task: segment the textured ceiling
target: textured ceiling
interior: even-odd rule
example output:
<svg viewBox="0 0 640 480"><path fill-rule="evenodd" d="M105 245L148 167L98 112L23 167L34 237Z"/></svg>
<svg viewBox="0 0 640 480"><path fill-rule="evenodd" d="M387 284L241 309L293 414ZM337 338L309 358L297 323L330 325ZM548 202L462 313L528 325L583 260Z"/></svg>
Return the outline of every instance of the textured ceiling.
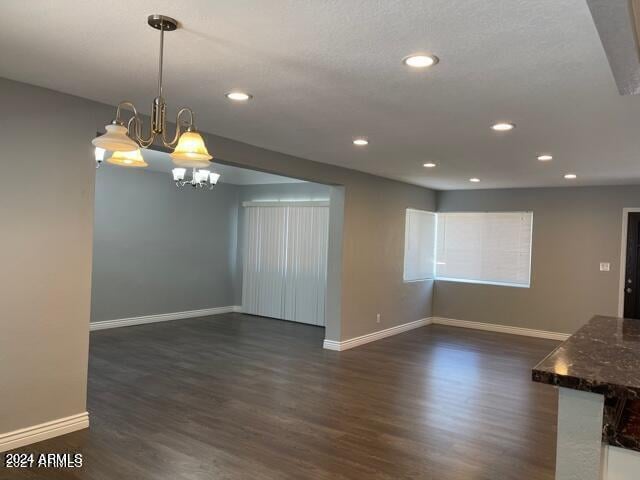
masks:
<svg viewBox="0 0 640 480"><path fill-rule="evenodd" d="M224 183L238 185L281 184L286 183L307 183L302 180L272 174L218 163L214 162L208 169L221 175L219 182ZM175 167L168 153L161 152L153 150L144 150L143 153L144 158L148 165L143 171L161 172L166 173L168 180L171 176L171 170ZM112 168L124 168L115 166ZM111 166L108 163L104 166ZM186 176L191 178L190 174Z"/></svg>
<svg viewBox="0 0 640 480"><path fill-rule="evenodd" d="M475 188L640 183L640 98L619 95L585 0L355 0L103 1L46 1L2 0L0 75L111 104L131 98L147 113L155 91L158 35L145 24L148 13L163 13L179 19L183 28L166 37L165 92L172 114L177 106L193 105L200 129L274 150L436 188ZM440 57L440 64L426 71L412 71L400 63L403 57L415 51L431 51ZM228 102L222 94L237 87L255 95L255 100L243 105ZM488 128L495 120L508 120L518 124L513 132L499 135ZM366 135L372 143L366 148L355 148L350 142L356 135ZM538 152L552 152L554 161L542 164L534 158ZM568 182L561 177L567 172L578 173L578 181ZM434 170L421 167L426 160L439 164ZM478 185L467 182L473 175L483 180Z"/></svg>

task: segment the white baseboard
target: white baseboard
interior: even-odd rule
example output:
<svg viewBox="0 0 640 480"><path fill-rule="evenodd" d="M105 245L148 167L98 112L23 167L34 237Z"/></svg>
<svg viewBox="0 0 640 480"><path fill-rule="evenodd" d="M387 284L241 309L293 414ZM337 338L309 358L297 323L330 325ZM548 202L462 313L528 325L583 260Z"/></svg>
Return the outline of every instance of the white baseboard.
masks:
<svg viewBox="0 0 640 480"><path fill-rule="evenodd" d="M233 311L234 312L241 313L243 311L243 307L241 305L237 305L232 307Z"/></svg>
<svg viewBox="0 0 640 480"><path fill-rule="evenodd" d="M205 309L187 311L153 315L135 317L101 321L90 323L90 331L106 329L136 325L184 319L201 317L213 315L240 311L242 307L236 306L224 306Z"/></svg>
<svg viewBox="0 0 640 480"><path fill-rule="evenodd" d="M446 318L442 317L429 317L358 337L355 337L344 341L324 340L323 348L330 350L341 351L352 348L413 329L432 324L437 324L472 329L527 336L532 337L564 341L570 336L570 334L517 327Z"/></svg>
<svg viewBox="0 0 640 480"><path fill-rule="evenodd" d="M36 425L6 433L0 434L0 453L27 445L45 440L89 427L89 415L87 411L79 414Z"/></svg>
<svg viewBox="0 0 640 480"><path fill-rule="evenodd" d="M453 319L441 317L431 317L431 323L436 324L465 328L512 334L526 336L564 341L570 336L570 334L538 330L518 327L484 323L464 320Z"/></svg>
<svg viewBox="0 0 640 480"><path fill-rule="evenodd" d="M343 341L324 340L323 348L330 350L341 351L349 349L384 338L427 325L431 323L431 318L425 318L419 320L407 323L354 338Z"/></svg>

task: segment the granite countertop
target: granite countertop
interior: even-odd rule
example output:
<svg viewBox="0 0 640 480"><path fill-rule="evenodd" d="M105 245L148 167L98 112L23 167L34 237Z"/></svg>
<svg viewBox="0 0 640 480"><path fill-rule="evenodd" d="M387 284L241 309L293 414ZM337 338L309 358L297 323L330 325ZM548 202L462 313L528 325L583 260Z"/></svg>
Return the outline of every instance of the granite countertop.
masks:
<svg viewBox="0 0 640 480"><path fill-rule="evenodd" d="M640 320L600 316L596 316L572 335L537 365L533 368L532 375L533 381L601 394L611 398L640 399Z"/></svg>

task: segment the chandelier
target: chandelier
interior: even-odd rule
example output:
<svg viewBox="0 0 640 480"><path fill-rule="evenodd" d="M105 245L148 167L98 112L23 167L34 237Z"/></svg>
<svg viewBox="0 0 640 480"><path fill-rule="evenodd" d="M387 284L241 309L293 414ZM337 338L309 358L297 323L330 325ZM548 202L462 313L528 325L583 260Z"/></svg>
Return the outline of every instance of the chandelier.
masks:
<svg viewBox="0 0 640 480"><path fill-rule="evenodd" d="M216 185L221 175L217 173L204 169L197 170L196 167L192 169L191 180L185 179L187 168L182 167L172 168L171 172L176 186L181 187L189 185L195 188L203 188L207 187L210 191ZM141 168L149 166L144 160L138 149L130 152L114 152L111 157L107 159L108 163L126 167ZM106 150L99 147L95 147L95 152L96 168L100 167L104 161Z"/></svg>
<svg viewBox="0 0 640 480"><path fill-rule="evenodd" d="M147 167L140 150L150 147L157 138L164 146L172 151L170 155L174 164L181 168L194 168L207 168L212 158L208 151L200 133L196 130L193 111L189 108L179 108L176 118L176 127L174 136L169 138L166 119L166 104L163 95L162 77L163 73L163 55L164 33L176 30L179 24L175 19L162 15L155 14L148 17L147 22L151 27L160 31L158 94L153 100L151 114L151 123L147 136L143 132L143 119L132 102L123 101L118 104L114 120L105 127L106 133L93 139L92 143L96 148L96 161L99 152L104 156L104 150L113 152L108 162L125 167ZM127 108L132 114L126 120L122 112Z"/></svg>
<svg viewBox="0 0 640 480"><path fill-rule="evenodd" d="M197 170L196 168L193 168L191 181L185 178L186 168L179 167L173 169L172 173L176 186L180 187L184 187L185 185L189 185L195 188L203 188L207 187L211 191L217 183L220 176L220 174L204 169Z"/></svg>

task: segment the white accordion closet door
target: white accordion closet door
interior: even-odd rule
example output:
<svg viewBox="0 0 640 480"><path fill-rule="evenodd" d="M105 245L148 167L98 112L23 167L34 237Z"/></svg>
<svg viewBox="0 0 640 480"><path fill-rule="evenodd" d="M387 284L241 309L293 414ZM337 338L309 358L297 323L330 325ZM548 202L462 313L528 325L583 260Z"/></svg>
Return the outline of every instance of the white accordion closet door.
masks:
<svg viewBox="0 0 640 480"><path fill-rule="evenodd" d="M245 204L246 210L243 281L243 311L247 313L324 326L325 320L326 276L329 209L327 203L284 204L257 205L249 202Z"/></svg>

